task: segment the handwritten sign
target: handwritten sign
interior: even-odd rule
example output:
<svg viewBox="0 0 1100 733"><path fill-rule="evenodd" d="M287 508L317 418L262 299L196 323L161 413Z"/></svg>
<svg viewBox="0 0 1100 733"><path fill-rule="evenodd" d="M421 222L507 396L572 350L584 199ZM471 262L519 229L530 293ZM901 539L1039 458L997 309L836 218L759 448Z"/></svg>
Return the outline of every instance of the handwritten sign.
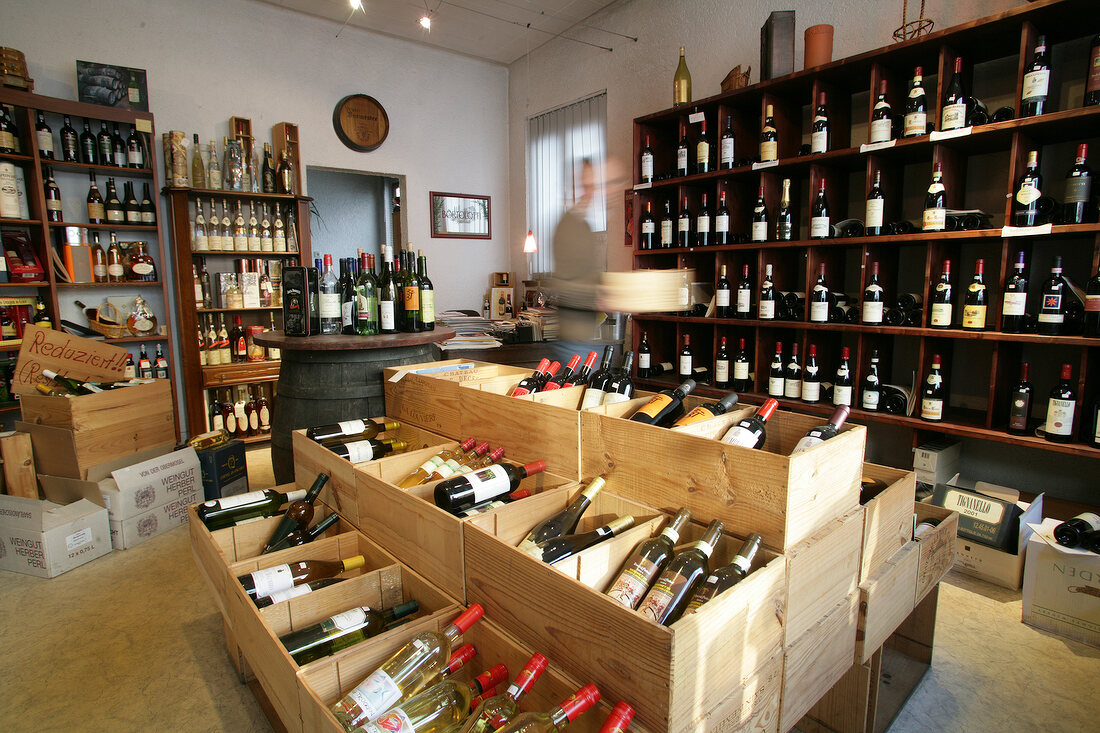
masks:
<svg viewBox="0 0 1100 733"><path fill-rule="evenodd" d="M75 336L51 329L29 325L25 328L12 385L12 392L22 395L35 392L35 384L47 382L42 376L42 369L50 369L61 375L84 381L115 381L123 379L128 351L123 348L98 341Z"/></svg>

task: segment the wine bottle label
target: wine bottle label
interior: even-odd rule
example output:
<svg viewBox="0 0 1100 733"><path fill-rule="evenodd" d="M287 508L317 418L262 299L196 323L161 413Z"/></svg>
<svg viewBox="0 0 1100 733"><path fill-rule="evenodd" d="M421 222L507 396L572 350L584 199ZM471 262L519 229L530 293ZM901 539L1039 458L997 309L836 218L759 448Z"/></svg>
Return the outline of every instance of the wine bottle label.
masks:
<svg viewBox="0 0 1100 733"><path fill-rule="evenodd" d="M751 237L752 241L761 242L765 241L767 238L767 229L768 225L767 222L752 222Z"/></svg>
<svg viewBox="0 0 1100 733"><path fill-rule="evenodd" d="M678 223L678 231L681 233L690 233L690 219L687 215L679 216Z"/></svg>
<svg viewBox="0 0 1100 733"><path fill-rule="evenodd" d="M923 211L922 224L923 230L927 231L944 229L946 225L946 209L940 208L927 208Z"/></svg>
<svg viewBox="0 0 1100 733"><path fill-rule="evenodd" d="M456 459L452 458L445 461L437 468L433 474L436 480L447 478L459 473L460 465Z"/></svg>
<svg viewBox="0 0 1100 733"><path fill-rule="evenodd" d="M679 360L679 374L683 377L692 377L692 362L693 358L692 355L680 355Z"/></svg>
<svg viewBox="0 0 1100 733"><path fill-rule="evenodd" d="M949 303L932 303L931 325L936 326L947 327L951 325L953 320L952 311L952 305Z"/></svg>
<svg viewBox="0 0 1100 733"><path fill-rule="evenodd" d="M820 400L820 382L815 380L816 381L803 381L802 388L802 400L808 402L816 402ZM809 369L807 369L807 373L809 373Z"/></svg>
<svg viewBox="0 0 1100 733"><path fill-rule="evenodd" d="M285 564L274 567L263 569L250 573L255 589L257 598L262 598L277 592L289 589L294 586L293 574L289 565Z"/></svg>
<svg viewBox="0 0 1100 733"><path fill-rule="evenodd" d="M56 199L46 199L46 206L47 210L52 211L58 212L62 210L62 205L60 200Z"/></svg>
<svg viewBox="0 0 1100 733"><path fill-rule="evenodd" d="M420 319L425 323L434 323L436 319L435 315L434 298L434 290L421 289L419 294L420 300Z"/></svg>
<svg viewBox="0 0 1100 733"><path fill-rule="evenodd" d="M1091 176L1077 176L1066 180L1064 201L1068 204L1074 204L1088 202L1091 197Z"/></svg>
<svg viewBox="0 0 1100 733"><path fill-rule="evenodd" d="M380 321L382 330L395 330L395 302L390 300L380 300L379 305Z"/></svg>
<svg viewBox="0 0 1100 733"><path fill-rule="evenodd" d="M702 140L698 142L696 149L696 164L701 167L707 165L709 162L709 142Z"/></svg>
<svg viewBox="0 0 1100 733"><path fill-rule="evenodd" d="M348 459L353 464L366 462L372 460L374 456L373 446L370 440L364 440L345 444L345 448L347 449L349 454Z"/></svg>
<svg viewBox="0 0 1100 733"><path fill-rule="evenodd" d="M213 430L225 430L225 424L224 419L219 413L213 417L211 426Z"/></svg>
<svg viewBox="0 0 1100 733"><path fill-rule="evenodd" d="M471 473L467 474L466 477L473 489L474 503L480 503L497 497L511 490L509 476L500 465L493 465Z"/></svg>
<svg viewBox="0 0 1100 733"><path fill-rule="evenodd" d="M770 320L775 318L775 300L761 300L758 305L759 315L759 319Z"/></svg>
<svg viewBox="0 0 1100 733"><path fill-rule="evenodd" d="M642 615L656 622L660 623L665 616L669 607L673 600L683 595L689 579L678 573L663 572L649 591L638 610Z"/></svg>
<svg viewBox="0 0 1100 733"><path fill-rule="evenodd" d="M107 266L107 274L111 276L118 277L122 277L124 273L124 267L120 264L111 264Z"/></svg>
<svg viewBox="0 0 1100 733"><path fill-rule="evenodd" d="M943 414L943 400L934 398L923 398L921 404L921 418L928 420L942 420Z"/></svg>
<svg viewBox="0 0 1100 733"><path fill-rule="evenodd" d="M728 214L718 214L715 219L715 233L728 233L730 230L730 219Z"/></svg>
<svg viewBox="0 0 1100 733"><path fill-rule="evenodd" d="M1029 206L1041 197L1041 193L1031 181L1025 181L1020 184L1015 196L1017 202L1022 205Z"/></svg>
<svg viewBox="0 0 1100 733"><path fill-rule="evenodd" d="M1009 427L1015 430L1026 430L1030 411L1030 398L1028 393L1018 391L1014 393L1010 408Z"/></svg>
<svg viewBox="0 0 1100 733"><path fill-rule="evenodd" d="M139 263L134 264L132 267L133 272L140 275L149 275L153 273L154 269L153 265L149 263Z"/></svg>
<svg viewBox="0 0 1100 733"><path fill-rule="evenodd" d="M903 135L907 137L926 134L927 130L927 118L925 112L911 112L904 115L903 131Z"/></svg>
<svg viewBox="0 0 1100 733"><path fill-rule="evenodd" d="M802 384L801 379L789 378L784 379L784 397L791 399L800 399Z"/></svg>
<svg viewBox="0 0 1100 733"><path fill-rule="evenodd" d="M847 385L834 385L833 394L833 404L836 406L845 405L850 407L852 403L852 387Z"/></svg>
<svg viewBox="0 0 1100 733"><path fill-rule="evenodd" d="M877 410L879 405L880 393L878 390L863 390L861 402L863 409L870 410Z"/></svg>
<svg viewBox="0 0 1100 733"><path fill-rule="evenodd" d="M364 432L366 431L367 427L366 421L359 419L337 422L337 426L343 435L353 435Z"/></svg>
<svg viewBox="0 0 1100 733"><path fill-rule="evenodd" d="M829 306L828 302L815 301L811 303L810 310L810 322L825 323L828 319L828 310Z"/></svg>
<svg viewBox="0 0 1100 733"><path fill-rule="evenodd" d="M865 226L869 228L874 227L882 227L884 220L884 199L880 198L866 200Z"/></svg>
<svg viewBox="0 0 1100 733"><path fill-rule="evenodd" d="M655 234L656 230L656 225L655 221L650 220L648 221L643 221L641 226L641 230L643 234Z"/></svg>
<svg viewBox="0 0 1100 733"><path fill-rule="evenodd" d="M673 239L673 224L671 220L662 220L661 225L661 242L663 246L671 246Z"/></svg>
<svg viewBox="0 0 1100 733"><path fill-rule="evenodd" d="M715 295L716 297L716 307L728 307L730 304L730 289L722 289L716 291Z"/></svg>
<svg viewBox="0 0 1100 733"><path fill-rule="evenodd" d="M1074 400L1067 400L1055 398L1049 398L1045 427L1046 433L1062 436L1068 436L1072 433L1075 404Z"/></svg>
<svg viewBox="0 0 1100 733"><path fill-rule="evenodd" d="M267 431L270 427L270 413L268 407L265 405L258 410L259 415L260 429Z"/></svg>
<svg viewBox="0 0 1100 733"><path fill-rule="evenodd" d="M1100 312L1100 294L1095 294L1093 295L1086 295L1085 304L1084 308L1086 312Z"/></svg>
<svg viewBox="0 0 1100 733"><path fill-rule="evenodd" d="M318 298L319 306L319 314L322 319L341 319L341 302L339 293L320 293Z"/></svg>
<svg viewBox="0 0 1100 733"><path fill-rule="evenodd" d="M644 179L648 179L653 177L653 168L654 162L653 155L648 153L641 156L641 177Z"/></svg>
<svg viewBox="0 0 1100 733"><path fill-rule="evenodd" d="M963 328L974 329L985 329L986 321L987 306L983 305L965 305L963 312L963 320L962 324Z"/></svg>
<svg viewBox="0 0 1100 733"><path fill-rule="evenodd" d="M642 556L636 554L630 558L618 577L607 591L607 596L626 607L632 609L636 608L646 594L650 583L659 571L659 567L653 562Z"/></svg>
<svg viewBox="0 0 1100 733"><path fill-rule="evenodd" d="M102 219L106 218L105 209L104 205L101 203L95 203L89 202L88 205L89 219Z"/></svg>
<svg viewBox="0 0 1100 733"><path fill-rule="evenodd" d="M278 252L283 252L287 251L287 247L285 235L280 231L277 230L273 240L273 251Z"/></svg>
<svg viewBox="0 0 1100 733"><path fill-rule="evenodd" d="M811 217L810 228L810 238L827 238L830 234L830 220L828 216L816 216Z"/></svg>
<svg viewBox="0 0 1100 733"><path fill-rule="evenodd" d="M203 506L223 510L227 510L248 504L260 502L265 500L267 496L264 491L255 491L247 493L233 496L225 497L215 500L204 502Z"/></svg>
<svg viewBox="0 0 1100 733"><path fill-rule="evenodd" d="M872 143L885 142L891 140L892 130L892 120L888 117L880 119L876 119L871 122L869 142Z"/></svg>
<svg viewBox="0 0 1100 733"><path fill-rule="evenodd" d="M941 120L941 129L944 131L957 129L965 127L966 123L966 106L964 101L956 104L944 105Z"/></svg>
<svg viewBox="0 0 1100 733"><path fill-rule="evenodd" d="M721 163L723 167L733 167L735 160L735 139L731 137L726 137L721 139L720 146L720 153Z"/></svg>
<svg viewBox="0 0 1100 733"><path fill-rule="evenodd" d="M351 691L347 697L358 706L363 713L363 719L370 720L378 718L382 713L387 711L402 698L402 691L386 671L379 668ZM391 728L389 733L395 733L400 728Z"/></svg>
<svg viewBox="0 0 1100 733"><path fill-rule="evenodd" d="M775 397L780 397L784 395L785 383L785 379L782 377L770 376L768 386L768 395Z"/></svg>
<svg viewBox="0 0 1100 733"><path fill-rule="evenodd" d="M233 237L234 249L236 251L248 251L248 239L246 235L236 235Z"/></svg>
<svg viewBox="0 0 1100 733"><path fill-rule="evenodd" d="M649 369L651 362L651 353L641 353L638 357L638 369ZM1100 301L1100 297L1098 297L1098 301ZM728 299L727 304L728 306Z"/></svg>
<svg viewBox="0 0 1100 733"><path fill-rule="evenodd" d="M722 442L728 445L739 446L750 448L755 448L758 438L757 434L739 425L734 425L722 438Z"/></svg>
<svg viewBox="0 0 1100 733"><path fill-rule="evenodd" d="M715 368L715 381L718 383L727 383L729 380L729 362L726 360L717 360Z"/></svg>
<svg viewBox="0 0 1100 733"><path fill-rule="evenodd" d="M760 144L760 162L767 162L777 160L777 141L762 141Z"/></svg>
<svg viewBox="0 0 1100 733"><path fill-rule="evenodd" d="M1043 69L1025 73L1023 80L1022 100L1024 103L1040 101L1046 98L1048 94L1050 69Z"/></svg>
<svg viewBox="0 0 1100 733"><path fill-rule="evenodd" d="M311 593L314 590L307 584L302 584L288 589L270 594L268 597L272 604L276 604L290 600L290 599ZM244 520L247 521L254 521L252 520Z"/></svg>
<svg viewBox="0 0 1100 733"><path fill-rule="evenodd" d="M744 289L738 289L736 297L736 312L747 314L751 312L751 291Z"/></svg>
<svg viewBox="0 0 1100 733"><path fill-rule="evenodd" d="M53 153L53 144L51 132L42 130L36 132L37 141L40 151L44 153Z"/></svg>
<svg viewBox="0 0 1100 733"><path fill-rule="evenodd" d="M1062 295L1059 293L1043 293L1042 304L1038 319L1039 323L1053 323L1060 324L1064 322L1064 314L1061 309L1061 303Z"/></svg>
<svg viewBox="0 0 1100 733"><path fill-rule="evenodd" d="M824 130L811 132L811 153L823 153L827 151L827 139L828 133Z"/></svg>
<svg viewBox="0 0 1100 733"><path fill-rule="evenodd" d="M865 300L862 305L862 319L863 323L874 324L879 324L883 322L884 312L884 303L881 301L871 301Z"/></svg>
<svg viewBox="0 0 1100 733"><path fill-rule="evenodd" d="M791 456L797 454L807 451L815 446L825 442L820 436L820 431L814 430L810 434L805 436L798 441L795 447L791 452Z"/></svg>
<svg viewBox="0 0 1100 733"><path fill-rule="evenodd" d="M361 627L367 623L367 612L362 608L354 608L349 610L335 615L328 619L335 628L341 631L349 631Z"/></svg>
<svg viewBox="0 0 1100 733"><path fill-rule="evenodd" d="M627 393L615 391L616 392L605 392L601 404L605 405L609 405L628 401L633 398L633 389L631 386L631 390Z"/></svg>
<svg viewBox="0 0 1100 733"><path fill-rule="evenodd" d="M642 406L635 414L645 415L651 418L656 418L661 411L671 404L672 400L670 396L663 394L657 394L652 397L649 402Z"/></svg>
<svg viewBox="0 0 1100 733"><path fill-rule="evenodd" d="M677 152L677 167L678 171L686 171L688 163L688 152L686 147L680 147Z"/></svg>
<svg viewBox="0 0 1100 733"><path fill-rule="evenodd" d="M697 232L702 233L710 233L710 219L709 215L699 215L696 220Z"/></svg>
<svg viewBox="0 0 1100 733"><path fill-rule="evenodd" d="M1002 314L1006 316L1021 316L1025 315L1026 307L1027 294L1020 292L1004 292Z"/></svg>
<svg viewBox="0 0 1100 733"><path fill-rule="evenodd" d="M412 733L416 730L409 717L401 708L393 708L377 720L366 725L361 729L366 733Z"/></svg>
<svg viewBox="0 0 1100 733"><path fill-rule="evenodd" d="M737 380L747 380L749 376L749 366L748 362L741 362L735 361L733 367L733 377Z"/></svg>
<svg viewBox="0 0 1100 733"><path fill-rule="evenodd" d="M353 313L353 309L354 301L350 300L341 304L341 325L345 327L353 325L354 320Z"/></svg>

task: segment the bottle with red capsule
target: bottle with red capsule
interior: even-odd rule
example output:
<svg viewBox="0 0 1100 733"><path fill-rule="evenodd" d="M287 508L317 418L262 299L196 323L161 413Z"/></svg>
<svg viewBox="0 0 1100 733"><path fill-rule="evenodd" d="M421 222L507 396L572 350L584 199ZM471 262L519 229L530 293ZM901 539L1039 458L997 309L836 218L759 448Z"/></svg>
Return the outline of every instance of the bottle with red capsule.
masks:
<svg viewBox="0 0 1100 733"><path fill-rule="evenodd" d="M550 391L558 389L565 385L565 383L571 381L575 371L578 369L581 361L579 354L574 354L566 364L565 368L546 381L542 391Z"/></svg>

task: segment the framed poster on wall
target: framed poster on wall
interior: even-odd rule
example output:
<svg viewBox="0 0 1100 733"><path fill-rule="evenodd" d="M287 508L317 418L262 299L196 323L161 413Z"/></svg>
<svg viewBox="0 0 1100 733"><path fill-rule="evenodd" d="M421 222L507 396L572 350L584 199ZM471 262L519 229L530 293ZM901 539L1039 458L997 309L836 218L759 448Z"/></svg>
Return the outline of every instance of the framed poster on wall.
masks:
<svg viewBox="0 0 1100 733"><path fill-rule="evenodd" d="M491 239L491 202L489 196L459 194L455 193L430 192L431 226L431 236L435 238L458 238Z"/></svg>

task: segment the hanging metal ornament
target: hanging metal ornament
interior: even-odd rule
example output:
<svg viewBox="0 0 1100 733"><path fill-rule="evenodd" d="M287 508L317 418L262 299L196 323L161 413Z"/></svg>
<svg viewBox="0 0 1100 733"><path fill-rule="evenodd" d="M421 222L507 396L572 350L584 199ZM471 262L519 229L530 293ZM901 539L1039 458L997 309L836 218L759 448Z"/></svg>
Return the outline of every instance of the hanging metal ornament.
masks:
<svg viewBox="0 0 1100 733"><path fill-rule="evenodd" d="M921 0L920 11L918 18L912 21L908 21L908 0L903 0L903 24L898 28L893 31L893 37L895 41L904 41L919 37L930 32L934 26L934 22L930 19L924 17L925 9L925 0Z"/></svg>

